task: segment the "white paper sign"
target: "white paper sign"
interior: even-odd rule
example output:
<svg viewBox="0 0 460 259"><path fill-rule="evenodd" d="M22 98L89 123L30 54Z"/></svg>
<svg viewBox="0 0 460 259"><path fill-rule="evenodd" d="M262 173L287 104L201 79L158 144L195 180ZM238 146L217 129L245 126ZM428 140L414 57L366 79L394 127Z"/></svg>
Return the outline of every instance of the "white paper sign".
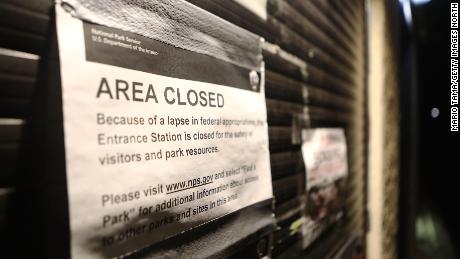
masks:
<svg viewBox="0 0 460 259"><path fill-rule="evenodd" d="M250 205L272 198L268 145L268 131L263 83L251 90L233 86L205 82L209 79L222 80L218 74L213 76L201 73L185 73L181 68L201 70L212 57L197 57L191 60L178 59L177 65L170 55L199 55L172 47L141 36L101 26L84 23L57 7L57 24L63 104L67 179L72 257L85 258L102 258L118 256L131 252ZM181 75L182 79L146 72L150 69ZM227 65L216 59L216 65L205 69L211 69ZM112 65L90 60L109 59ZM186 79L194 76L201 77L203 81ZM251 76L263 78L263 74L253 72ZM128 69L129 65L141 69ZM143 67L144 60L150 64ZM250 86L248 72L247 81Z"/></svg>
<svg viewBox="0 0 460 259"><path fill-rule="evenodd" d="M306 170L306 184L307 190L314 186L323 186L333 183L334 181L347 175L347 156L345 135L343 129L335 128L319 128L315 129L304 129L302 132L302 152Z"/></svg>
<svg viewBox="0 0 460 259"><path fill-rule="evenodd" d="M306 129L302 131L302 152L306 170L306 179L307 197L304 221L302 228L302 247L306 248L324 232L329 226L342 218L343 213L345 186L344 180L347 175L348 170L347 162L346 141L343 129L337 128L318 128L316 129Z"/></svg>

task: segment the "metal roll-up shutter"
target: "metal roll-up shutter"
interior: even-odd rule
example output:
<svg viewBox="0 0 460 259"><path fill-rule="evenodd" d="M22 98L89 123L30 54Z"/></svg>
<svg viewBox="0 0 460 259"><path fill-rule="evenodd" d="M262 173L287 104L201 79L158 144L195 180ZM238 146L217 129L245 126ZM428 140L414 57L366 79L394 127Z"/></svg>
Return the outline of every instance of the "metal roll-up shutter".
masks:
<svg viewBox="0 0 460 259"><path fill-rule="evenodd" d="M307 258L341 258L336 256L347 256L336 252L344 246L361 247L362 238L366 231L365 206L366 201L365 170L366 135L365 98L365 66L364 1L338 1L316 0L312 1L290 0L268 0L266 9L267 13L265 19L258 16L244 7L232 1L210 1L188 0L193 3L227 20L262 36L266 39L264 57L266 69L266 90L273 185L275 200L275 213L279 229L274 235L272 256L282 258L289 258L301 255ZM303 187L305 171L300 150L299 128L340 127L345 129L347 139L349 171L346 200L346 217L339 225L331 228L306 250L302 252L300 235L295 233L295 227L301 217L305 200Z"/></svg>
<svg viewBox="0 0 460 259"><path fill-rule="evenodd" d="M35 88L40 54L44 46L46 32L48 25L48 11L51 5L51 1L1 1L0 6L0 154L0 224L1 242L12 249L13 237L11 231L14 227L11 220L13 216L10 209L15 206L12 202L17 189L18 177L17 173L18 163L22 140L22 133L29 111L30 99ZM9 248L4 252L3 256L8 257Z"/></svg>
<svg viewBox="0 0 460 259"><path fill-rule="evenodd" d="M290 258L298 256L309 258L346 258L347 251L360 244L366 231L365 144L366 137L365 98L365 83L364 0L314 0L310 1L294 0L269 0L266 4L266 19L261 18L248 9L234 1L188 0L192 3L226 20L265 38L266 42L264 49L266 96L269 130L270 157L275 204L261 205L262 209L249 208L224 219L214 222L195 231L161 243L136 255L136 257L189 255L198 256L238 257L245 256L255 257L270 256L277 258ZM36 86L38 64L46 46L52 1L8 0L0 3L0 148L1 155L0 192L0 231L6 231L7 227L11 197L16 187L17 159L21 144L21 131L29 112L29 100ZM301 129L320 127L340 127L346 130L349 172L347 184L345 219L327 230L305 250L302 246L302 237L299 225L305 209L305 170L301 150ZM274 222L260 222L260 217L274 213L277 231L270 227Z"/></svg>

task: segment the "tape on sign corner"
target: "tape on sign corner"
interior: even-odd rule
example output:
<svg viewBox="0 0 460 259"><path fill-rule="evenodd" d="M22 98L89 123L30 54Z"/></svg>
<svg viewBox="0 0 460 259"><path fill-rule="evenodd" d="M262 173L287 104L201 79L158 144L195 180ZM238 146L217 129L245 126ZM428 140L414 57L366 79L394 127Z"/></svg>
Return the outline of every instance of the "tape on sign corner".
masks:
<svg viewBox="0 0 460 259"><path fill-rule="evenodd" d="M73 15L82 20L134 33L169 44L176 47L210 56L256 71L260 66L263 41L261 37L250 32L214 15L183 0L162 0L145 2L130 0L62 0L63 4L71 6Z"/></svg>

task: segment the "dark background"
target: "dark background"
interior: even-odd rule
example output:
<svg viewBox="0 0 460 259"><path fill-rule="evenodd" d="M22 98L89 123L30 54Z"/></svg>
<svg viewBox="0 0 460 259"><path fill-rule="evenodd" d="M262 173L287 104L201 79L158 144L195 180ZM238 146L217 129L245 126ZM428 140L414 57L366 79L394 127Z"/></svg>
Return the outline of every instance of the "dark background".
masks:
<svg viewBox="0 0 460 259"><path fill-rule="evenodd" d="M407 231L412 231L412 242L416 241L415 230L415 220L420 216L428 213L435 216L437 221L446 231L451 242L450 246L455 250L458 259L460 244L459 225L460 215L460 190L459 180L458 132L450 132L450 1L440 0L433 0L424 4L411 4L412 16L412 26L406 21L405 29L402 34L402 67L401 84L402 128L402 165L401 176L402 180L401 193L407 197L402 197L402 204L409 206L401 208L402 217L412 217L412 227L401 225ZM431 116L431 108L438 108L440 112L436 119ZM417 243L414 248L419 251L424 249L423 244ZM417 163L410 165L411 162L403 159L415 159ZM415 185L408 184L411 180L415 180ZM443 245L448 246L448 242L441 240ZM412 121L416 123L410 126L407 121ZM401 224L411 222L402 220ZM402 250L406 248L403 241ZM410 145L409 149L403 145Z"/></svg>

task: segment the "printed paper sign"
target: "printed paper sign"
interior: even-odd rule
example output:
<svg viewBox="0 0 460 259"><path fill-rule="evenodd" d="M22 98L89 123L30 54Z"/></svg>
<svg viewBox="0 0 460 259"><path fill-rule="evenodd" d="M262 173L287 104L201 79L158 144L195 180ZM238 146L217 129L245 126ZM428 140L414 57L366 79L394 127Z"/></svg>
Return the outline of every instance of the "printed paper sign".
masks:
<svg viewBox="0 0 460 259"><path fill-rule="evenodd" d="M272 198L265 99L263 85L263 73L246 69L212 57L181 49L135 34L98 25L83 22L57 7L57 23L62 91L71 243L71 257L87 258L119 256L139 249L250 205Z"/></svg>
<svg viewBox="0 0 460 259"><path fill-rule="evenodd" d="M306 182L307 194L306 213L302 229L303 239L303 247L305 248L311 243L332 224L338 221L343 215L345 191L345 179L348 171L347 166L346 143L344 132L342 129L330 128L320 128L316 129L307 129L302 132L302 152L306 170Z"/></svg>
<svg viewBox="0 0 460 259"><path fill-rule="evenodd" d="M307 191L314 186L330 184L337 179L345 177L347 174L347 160L345 136L342 129L328 128L321 128L317 129L305 129L302 133L302 151L307 175L306 180Z"/></svg>

